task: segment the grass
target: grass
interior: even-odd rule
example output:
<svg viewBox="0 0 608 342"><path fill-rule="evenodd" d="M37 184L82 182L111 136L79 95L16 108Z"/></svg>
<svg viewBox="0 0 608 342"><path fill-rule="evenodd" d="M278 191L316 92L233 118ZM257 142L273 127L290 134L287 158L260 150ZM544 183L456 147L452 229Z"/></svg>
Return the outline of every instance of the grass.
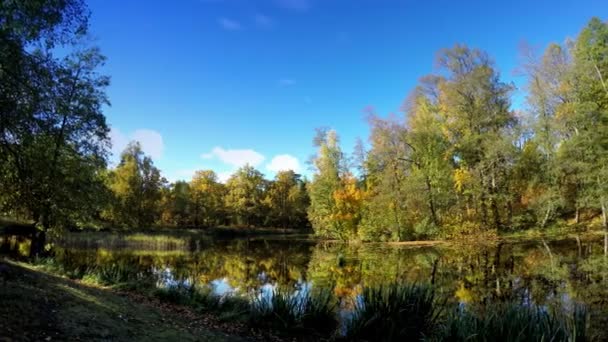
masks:
<svg viewBox="0 0 608 342"><path fill-rule="evenodd" d="M337 311L337 304L330 291L326 289L316 291L306 290L295 291L290 290L275 289L267 295L261 294L252 301L251 306L250 320L252 324L296 335L307 335L326 336L332 334L338 325Z"/></svg>
<svg viewBox="0 0 608 342"><path fill-rule="evenodd" d="M208 330L202 326L190 325L172 312L134 301L106 289L86 285L52 275L27 265L11 263L2 263L4 280L0 283L0 340L14 341L41 340L128 341L240 341L238 337Z"/></svg>
<svg viewBox="0 0 608 342"><path fill-rule="evenodd" d="M590 339L586 335L586 327L587 315L585 309L581 307L575 307L571 315L549 311L545 308L534 305L525 305L510 303L487 306L486 312L474 313L461 307L450 315L437 339L443 341L515 341L585 341Z"/></svg>
<svg viewBox="0 0 608 342"><path fill-rule="evenodd" d="M419 340L430 334L437 324L441 308L436 302L434 289L430 286L414 284L409 285L392 284L374 288L365 288L355 307L354 313L346 325L346 333L345 338L349 340L382 341Z"/></svg>

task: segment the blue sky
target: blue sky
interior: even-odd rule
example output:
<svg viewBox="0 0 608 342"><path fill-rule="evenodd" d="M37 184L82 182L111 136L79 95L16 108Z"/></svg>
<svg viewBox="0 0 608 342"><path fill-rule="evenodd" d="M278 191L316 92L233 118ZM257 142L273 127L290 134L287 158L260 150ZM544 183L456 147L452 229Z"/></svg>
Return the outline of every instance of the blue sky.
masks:
<svg viewBox="0 0 608 342"><path fill-rule="evenodd" d="M434 71L434 58L437 50L460 43L486 50L493 58L504 79L524 88L523 79L513 74L519 62L518 49L523 40L538 48L575 36L592 16L608 17L608 1L531 1L368 0L88 0L92 15L92 34L109 60L103 70L113 78L108 91L112 105L104 111L112 128L114 151L120 151L130 139L140 140L168 180L189 179L196 169L213 169L224 178L240 165L249 162L271 177L277 169L297 167L298 171L308 174L306 162L314 152L312 141L315 127L326 126L338 130L345 152L351 151L357 137L367 140L368 130L363 109L372 106L380 114L398 113L404 99L420 77Z"/></svg>

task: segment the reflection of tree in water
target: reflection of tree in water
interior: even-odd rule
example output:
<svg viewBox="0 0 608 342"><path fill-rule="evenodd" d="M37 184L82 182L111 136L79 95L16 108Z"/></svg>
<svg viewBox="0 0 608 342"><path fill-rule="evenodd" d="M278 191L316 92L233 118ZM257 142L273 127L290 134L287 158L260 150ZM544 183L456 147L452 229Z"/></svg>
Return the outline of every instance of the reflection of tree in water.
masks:
<svg viewBox="0 0 608 342"><path fill-rule="evenodd" d="M408 247L373 244L349 244L239 239L235 240L199 243L193 250L152 250L130 251L122 249L81 249L59 248L55 250L57 260L67 269L78 271L93 267L121 267L143 276L155 276L154 270L169 269L175 281L205 286L215 280L224 280L231 288L250 293L268 285L292 289L308 282L314 287L330 287L346 308L352 305L364 286L377 286L389 283L434 282L439 295L451 302L465 304L473 310L483 310L484 306L497 300L511 300L567 309L576 301L588 303L592 317L598 317L593 323L606 321L608 304L608 260L604 257L602 242L568 240L546 243L539 241L518 244L506 243L483 245L450 245L435 247Z"/></svg>

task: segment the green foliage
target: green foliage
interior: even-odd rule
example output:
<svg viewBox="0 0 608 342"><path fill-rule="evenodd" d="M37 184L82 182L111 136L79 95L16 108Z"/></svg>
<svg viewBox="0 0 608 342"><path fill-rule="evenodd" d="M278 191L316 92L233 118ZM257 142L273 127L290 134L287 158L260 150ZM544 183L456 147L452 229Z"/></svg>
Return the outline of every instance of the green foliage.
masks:
<svg viewBox="0 0 608 342"><path fill-rule="evenodd" d="M309 199L306 190L306 182L301 180L301 176L293 171L281 171L276 174L274 181L269 184L264 202L268 208L267 223L271 226L301 228L307 226L306 210L309 204Z"/></svg>
<svg viewBox="0 0 608 342"><path fill-rule="evenodd" d="M0 185L3 210L15 213L23 213L45 231L51 227L74 226L95 216L105 198L101 178L109 141L109 129L101 110L108 102L105 91L110 79L96 71L105 61L98 48L84 46L82 38L88 29L88 14L85 4L78 0L64 1L5 1L0 4L0 17L4 19L0 25L0 158ZM61 48L61 54L54 54Z"/></svg>
<svg viewBox="0 0 608 342"><path fill-rule="evenodd" d="M196 172L190 183L191 205L192 223L197 227L208 227L221 224L225 222L226 210L224 203L224 199L226 188L223 184L219 182L216 173L211 170L202 170Z"/></svg>
<svg viewBox="0 0 608 342"><path fill-rule="evenodd" d="M151 158L144 155L139 142L131 142L122 153L119 165L108 176L108 187L112 190L113 198L105 217L118 226L129 228L147 228L159 219L161 195L161 190L166 181L160 174L160 170L155 167Z"/></svg>
<svg viewBox="0 0 608 342"><path fill-rule="evenodd" d="M227 208L231 214L233 223L246 226L259 225L263 222L266 211L263 201L267 183L262 173L251 166L247 165L237 170L226 182L226 191L225 203Z"/></svg>

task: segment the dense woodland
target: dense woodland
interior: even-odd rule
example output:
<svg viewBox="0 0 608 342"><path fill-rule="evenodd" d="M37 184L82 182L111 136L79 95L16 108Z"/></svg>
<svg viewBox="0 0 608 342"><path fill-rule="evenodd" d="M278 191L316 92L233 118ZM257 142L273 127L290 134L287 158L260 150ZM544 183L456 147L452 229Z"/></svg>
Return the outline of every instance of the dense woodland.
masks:
<svg viewBox="0 0 608 342"><path fill-rule="evenodd" d="M311 161L315 171L310 181L291 171L280 172L271 181L251 166L242 167L223 184L212 170L199 170L190 181L167 182L137 142L130 143L115 167L108 167L110 137L103 107L110 103L105 91L111 79L98 71L106 59L88 38L88 11L82 0L28 1L1 1L0 7L0 211L4 216L31 220L43 236L49 229L100 227L131 229L158 226L193 227L235 226L243 227L312 228L319 237L345 240L392 241L470 234L482 231L542 228L565 221L607 226L608 178L608 24L594 17L575 39L549 46L537 57L531 49L522 52L521 72L527 77L526 105L516 110L512 104L515 85L504 82L487 53L460 44L438 52L436 72L422 78L403 104L403 114L385 118L369 114L370 135L368 141L359 143L351 156L341 150L337 132L320 128L313 141L318 151Z"/></svg>

